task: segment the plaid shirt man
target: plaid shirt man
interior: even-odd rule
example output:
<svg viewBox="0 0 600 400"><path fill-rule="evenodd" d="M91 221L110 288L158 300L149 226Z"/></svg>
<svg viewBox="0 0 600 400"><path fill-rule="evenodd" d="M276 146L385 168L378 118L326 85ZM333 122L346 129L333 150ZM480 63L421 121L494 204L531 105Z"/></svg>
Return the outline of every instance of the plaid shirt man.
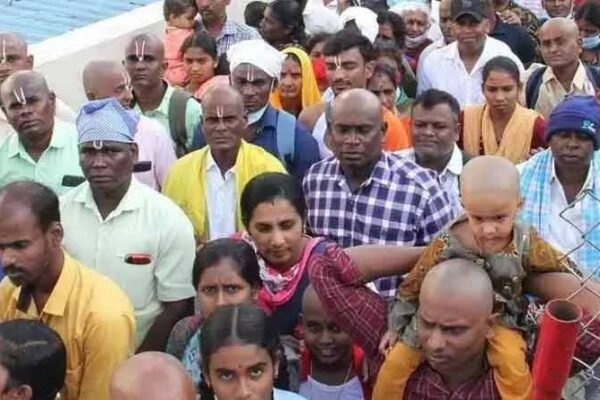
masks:
<svg viewBox="0 0 600 400"><path fill-rule="evenodd" d="M304 177L303 188L308 212L307 219L311 233L333 239L343 248L366 244L389 244L413 246L425 246L453 219L453 212L449 201L433 173L400 156L384 152L374 167L370 176L356 191L352 192L347 183L339 161L334 158L328 158L312 166ZM376 283L380 295L387 298L394 297L397 288L398 277L380 279Z"/></svg>
<svg viewBox="0 0 600 400"><path fill-rule="evenodd" d="M229 48L234 44L245 40L260 39L260 34L253 28L244 24L239 23L227 18L219 35L215 40L217 45L217 49L219 56L226 53ZM197 31L206 30L203 24L200 22L197 26Z"/></svg>

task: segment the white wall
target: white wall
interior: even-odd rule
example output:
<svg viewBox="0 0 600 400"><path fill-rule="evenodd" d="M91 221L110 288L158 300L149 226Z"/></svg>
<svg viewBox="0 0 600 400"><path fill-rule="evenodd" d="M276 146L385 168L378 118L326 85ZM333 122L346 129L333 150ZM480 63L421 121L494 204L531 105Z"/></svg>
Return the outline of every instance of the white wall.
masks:
<svg viewBox="0 0 600 400"><path fill-rule="evenodd" d="M64 34L30 46L30 52L35 56L35 68L45 76L51 88L56 92L58 96L76 111L85 100L82 84L81 75L83 68L88 61L95 59L107 59L122 60L124 48L131 37L142 32L151 32L163 36L164 24L162 12L162 0L150 5L136 9L132 11ZM243 12L246 5L252 0L232 0L228 12L230 17L237 21L243 21Z"/></svg>

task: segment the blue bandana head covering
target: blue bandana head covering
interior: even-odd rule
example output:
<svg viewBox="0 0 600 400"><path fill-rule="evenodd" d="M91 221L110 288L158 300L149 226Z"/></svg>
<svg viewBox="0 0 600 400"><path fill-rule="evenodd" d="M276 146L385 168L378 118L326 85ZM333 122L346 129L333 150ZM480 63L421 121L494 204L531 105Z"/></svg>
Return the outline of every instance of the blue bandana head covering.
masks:
<svg viewBox="0 0 600 400"><path fill-rule="evenodd" d="M76 120L76 124L79 135L79 144L94 141L108 141L124 143L133 143L139 120L139 115L133 111L125 109L116 98L109 98L107 99L91 101L83 105Z"/></svg>
<svg viewBox="0 0 600 400"><path fill-rule="evenodd" d="M571 95L566 98L555 107L548 118L546 126L546 141L548 142L553 134L560 132L578 132L589 136L594 143L594 150L600 149L600 105L594 96Z"/></svg>

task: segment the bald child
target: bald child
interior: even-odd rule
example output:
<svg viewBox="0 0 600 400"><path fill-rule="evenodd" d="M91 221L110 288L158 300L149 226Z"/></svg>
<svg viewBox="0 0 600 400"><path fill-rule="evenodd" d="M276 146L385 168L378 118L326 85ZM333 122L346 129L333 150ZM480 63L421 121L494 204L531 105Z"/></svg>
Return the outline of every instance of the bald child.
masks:
<svg viewBox="0 0 600 400"><path fill-rule="evenodd" d="M155 352L146 352L135 355L121 365L114 374L110 386L111 400L196 400L196 391L190 378L181 364L176 358L165 353Z"/></svg>
<svg viewBox="0 0 600 400"><path fill-rule="evenodd" d="M488 364L494 368L494 380L502 398L527 399L531 397L532 383L528 365L526 361L526 340L537 327L526 318L527 302L522 286L525 279L535 273L562 272L575 268L570 261L541 238L534 229L517 222L517 215L521 205L518 170L509 160L496 156L479 156L466 164L461 175L460 189L464 214L450 224L440 236L430 244L416 265L400 284L397 297L391 308L388 320L389 330L382 341L382 350L400 340L391 350L382 367L374 394L374 399L402 398L407 380L422 360L416 328L416 313L419 307L419 295L425 277L443 261L459 257L470 260L478 265L489 275L495 292L495 310L498 314L498 323L494 325L487 352ZM462 290L468 290L472 283L466 278L457 284Z"/></svg>
<svg viewBox="0 0 600 400"><path fill-rule="evenodd" d="M304 293L302 305L302 315L305 349L301 356L300 395L312 400L325 400L333 398L338 398L346 400L360 400L371 397L364 393L362 385L363 379L359 379L364 361L364 354L360 348L353 346L350 336L340 328L324 307L313 287L309 285Z"/></svg>

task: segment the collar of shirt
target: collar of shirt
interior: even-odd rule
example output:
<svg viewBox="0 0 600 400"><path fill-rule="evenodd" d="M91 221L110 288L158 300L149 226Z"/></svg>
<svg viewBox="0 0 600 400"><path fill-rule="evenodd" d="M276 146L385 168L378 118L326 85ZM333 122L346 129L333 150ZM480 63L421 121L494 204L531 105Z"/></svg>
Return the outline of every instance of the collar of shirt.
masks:
<svg viewBox="0 0 600 400"><path fill-rule="evenodd" d="M227 180L231 177L235 176L235 166L234 166L227 171L224 175L222 174L220 169L213 157L209 149L207 156L206 162L206 166L205 167L207 172L214 171L218 172L223 178L223 180Z"/></svg>
<svg viewBox="0 0 600 400"><path fill-rule="evenodd" d="M264 113L257 126L257 135L260 135L265 129L269 129L276 130L277 124L277 120L278 112L275 108L268 104L267 103L267 107Z"/></svg>
<svg viewBox="0 0 600 400"><path fill-rule="evenodd" d="M585 67L581 61L580 61L572 82L571 87L567 92L570 93L575 90L584 91L586 87L588 80L586 71ZM548 82L553 81L560 84L553 71L549 66L545 71L543 75L543 84L547 84Z"/></svg>
<svg viewBox="0 0 600 400"><path fill-rule="evenodd" d="M493 52L498 49L494 49L495 40L488 35L485 40L484 47L482 52L470 73L466 73L469 75L473 75L477 71L483 67L483 64L479 62L482 60L488 60L493 57L491 56L488 57L488 53ZM464 64L460 56L458 49L457 41L455 41L447 46L447 50L445 53L445 58L460 63L464 68Z"/></svg>
<svg viewBox="0 0 600 400"><path fill-rule="evenodd" d="M451 157L444 169L439 175L443 176L449 173L456 176L460 176L462 172L463 166L463 156L462 152L455 142L453 149ZM401 150L394 153L402 157L406 157L417 163L414 148L409 148L411 149Z"/></svg>
<svg viewBox="0 0 600 400"><path fill-rule="evenodd" d="M136 111L143 115L148 116L160 114L165 118L168 118L169 114L169 106L171 97L175 89L165 81L163 81L166 86L165 92L160 104L156 109L144 112L141 109L138 104L135 104L134 109Z"/></svg>
<svg viewBox="0 0 600 400"><path fill-rule="evenodd" d="M597 171L594 167L594 162L592 159L588 172L586 179L578 195L584 191L593 189L593 181L592 177L593 175L593 171ZM552 173L550 179L551 184L559 184L562 190L562 184L557 176L555 164L553 162ZM564 189L563 192L564 194Z"/></svg>
<svg viewBox="0 0 600 400"><path fill-rule="evenodd" d="M72 130L61 129L62 122L56 119L55 118L52 135L48 148L45 151L52 148L58 149L64 147L68 141L66 135L73 134ZM8 157L11 158L19 156L23 158L31 158L18 138L20 137L16 134L10 136L8 144Z"/></svg>
<svg viewBox="0 0 600 400"><path fill-rule="evenodd" d="M69 255L63 251L64 260L61 273L42 311L37 313L39 317L43 314L48 314L56 316L63 316L76 276L76 267ZM19 287L13 294L18 309L29 314L30 309L35 306L32 302L32 293L28 290L23 290L23 287Z"/></svg>
<svg viewBox="0 0 600 400"><path fill-rule="evenodd" d="M368 187L373 183L385 186L389 184L390 180L389 178L392 173L389 169L388 164L388 155L386 152L382 152L381 156L373 168L370 175L360 186L360 188ZM345 186L347 187L347 181L341 165L336 158L335 163L336 163L334 171L336 176L333 178L337 180L340 187Z"/></svg>
<svg viewBox="0 0 600 400"><path fill-rule="evenodd" d="M132 176L130 185L125 195L121 200L119 204L107 217L103 222L108 222L110 219L115 218L124 212L137 210L143 206L143 191L147 188ZM79 191L73 198L74 202L82 204L86 208L92 210L97 216L100 222L102 220L97 205L93 197L89 182L86 182L78 188L73 190Z"/></svg>

